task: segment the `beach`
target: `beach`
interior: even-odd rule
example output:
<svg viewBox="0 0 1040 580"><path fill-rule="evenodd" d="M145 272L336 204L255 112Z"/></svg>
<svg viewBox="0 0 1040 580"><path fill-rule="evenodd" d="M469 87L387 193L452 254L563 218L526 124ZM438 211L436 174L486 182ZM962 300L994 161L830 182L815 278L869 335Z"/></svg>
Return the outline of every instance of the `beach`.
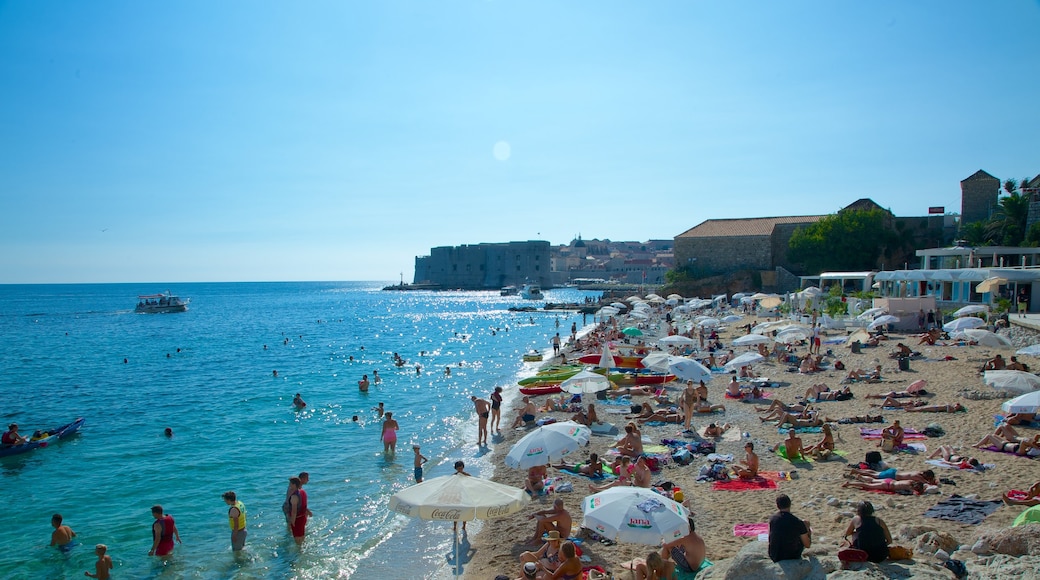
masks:
<svg viewBox="0 0 1040 580"><path fill-rule="evenodd" d="M834 389L842 388L847 372L832 369L838 359L849 369L869 370L881 364L881 380L849 383L853 399L820 402L817 406L828 419L881 414L885 422L868 424L832 424L839 456L826 461L792 464L769 450L785 438L774 421L762 422L752 403L724 399L723 390L730 377L719 373L708 385L710 402L726 404L725 413L694 416L694 430L701 430L709 422L732 424L732 430L715 444L717 453L743 458L745 441L753 442L760 458L762 471L784 472L776 490L718 491L697 479L700 468L707 463L703 455L695 455L692 463L683 467L671 461L652 476L655 483L669 481L681 488L712 562L726 561L758 537L733 535L735 525L765 523L776 510L775 499L780 492L793 498L793 514L812 523L813 553L835 555L858 502L870 501L891 531L896 544L917 549L917 562L935 562L926 546L914 545L925 530L935 530L942 539L946 534L964 549L971 547L979 537L1008 527L1023 507L1001 505L978 526L922 516L927 509L953 494L995 501L1008 489L1026 489L1040 478L1037 460L970 447L992 431L1003 399L982 383L980 367L999 351L1007 358L1013 351L976 346L917 345L918 338L892 332L889 340L854 355L845 344L822 344L826 371L804 374L790 371L792 366L771 360L754 364L754 372L780 387L765 388L768 398L756 405L760 407L776 399L790 405L812 385L823 383ZM523 543L535 533L529 513L548 508L554 499L562 498L574 519L573 536L579 538L588 563L618 574L622 563L656 549L652 546L621 543L611 545L590 539L579 528L582 516L581 501L588 493L589 479L552 469L549 475L572 483L574 491L536 497L523 513L489 522L470 540L475 551L465 570L465 578L484 579L503 574L513 579L521 574L518 559L522 552L539 546ZM879 441L862 439L859 428L881 428L898 419L904 428L922 431L930 424L940 425L945 434L912 442L927 450L881 454L887 464L901 471L933 470L944 481L938 487L939 494L905 495L872 492L842 487L849 467L864 460L868 452L880 451ZM880 401L866 396L901 390L921 378L926 381L926 404L962 404L967 411L952 413L917 413L879 408ZM495 480L522 488L526 473L506 467L501 458L527 430L509 430L494 448ZM990 467L984 471L944 468L926 463L927 457L940 445L950 445ZM644 440L683 439L681 424L643 425ZM589 447L564 458L571 463L585 460L592 451L604 456L615 437L593 436ZM900 341L919 353L904 371L890 355ZM622 414L603 413L616 407L596 405L602 419L623 427L627 421ZM719 333L724 345L746 332L732 326ZM821 433L801 433L805 446L821 441ZM827 330L823 340L844 339L844 330ZM562 421L570 418L570 413L540 413ZM1034 436L1038 430L1020 427L1021 435ZM667 385L674 401L680 384ZM1040 365L1036 358L1021 356L1030 366ZM1019 331L1022 340L1030 340L1032 333ZM766 320L749 316L746 320L760 322ZM632 397L637 404L648 398Z"/></svg>

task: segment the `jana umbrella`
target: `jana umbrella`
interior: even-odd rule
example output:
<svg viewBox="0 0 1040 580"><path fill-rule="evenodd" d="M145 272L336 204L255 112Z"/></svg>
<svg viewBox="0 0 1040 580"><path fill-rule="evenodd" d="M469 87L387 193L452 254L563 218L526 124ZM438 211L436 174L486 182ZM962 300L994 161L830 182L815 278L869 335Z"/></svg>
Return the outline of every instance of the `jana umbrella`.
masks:
<svg viewBox="0 0 1040 580"><path fill-rule="evenodd" d="M643 335L643 332L639 328L633 327L626 327L621 332L626 335L633 337L638 337Z"/></svg>
<svg viewBox="0 0 1040 580"><path fill-rule="evenodd" d="M756 363L765 359L761 355L755 352L749 352L740 355L725 364L725 370L736 370L742 367Z"/></svg>
<svg viewBox="0 0 1040 580"><path fill-rule="evenodd" d="M505 457L504 462L509 467L519 469L528 469L535 466L550 464L554 460L558 460L569 453L576 451L587 444L591 435L591 429L572 421L566 421L541 426L523 437L513 446Z"/></svg>
<svg viewBox="0 0 1040 580"><path fill-rule="evenodd" d="M611 488L593 495L587 496L581 501L584 515L582 525L609 539L648 545L656 545L680 538L689 532L689 511L683 506L649 489L625 486Z"/></svg>
<svg viewBox="0 0 1040 580"><path fill-rule="evenodd" d="M620 302L613 302L609 305L620 310L624 310L628 308L628 305L625 304Z"/></svg>
<svg viewBox="0 0 1040 580"><path fill-rule="evenodd" d="M406 516L429 520L452 521L470 521L476 519L494 519L518 513L531 500L525 490L481 478L462 475L449 475L429 479L400 491L390 498L389 509ZM456 550L454 572L458 578L458 541L453 542Z"/></svg>
<svg viewBox="0 0 1040 580"><path fill-rule="evenodd" d="M691 338L680 335L671 335L659 339L657 344L674 345L692 345L695 341Z"/></svg>
<svg viewBox="0 0 1040 580"><path fill-rule="evenodd" d="M967 316L958 318L946 323L942 327L945 332L954 332L967 329L977 328L986 325L985 321L979 318L972 316Z"/></svg>
<svg viewBox="0 0 1040 580"><path fill-rule="evenodd" d="M869 329L875 329L881 326L886 326L886 325L895 323L901 321L898 317L891 315L882 315L873 320L868 326Z"/></svg>
<svg viewBox="0 0 1040 580"><path fill-rule="evenodd" d="M1036 356L1040 356L1040 344L1034 344L1018 349L1015 353L1019 355Z"/></svg>
<svg viewBox="0 0 1040 580"><path fill-rule="evenodd" d="M712 377L710 369L695 360L685 357L670 357L668 361L668 371L683 380L703 381L709 382Z"/></svg>
<svg viewBox="0 0 1040 580"><path fill-rule="evenodd" d="M873 319L874 316L880 314L888 312L885 308L879 307L874 307L866 310L861 313L857 316L857 319L864 320L868 320Z"/></svg>
<svg viewBox="0 0 1040 580"><path fill-rule="evenodd" d="M983 378L984 383L998 390L1002 390L1023 393L1037 391L1040 387L1040 377L1028 372L1012 370L985 371Z"/></svg>
<svg viewBox="0 0 1040 580"><path fill-rule="evenodd" d="M609 388L609 382L606 376L595 373L588 370L584 370L562 382L560 386L563 391L574 394L580 394L593 393L605 390Z"/></svg>
<svg viewBox="0 0 1040 580"><path fill-rule="evenodd" d="M979 304L971 304L963 307L954 312L954 316L959 317L980 313L988 312L989 308L987 306Z"/></svg>
<svg viewBox="0 0 1040 580"><path fill-rule="evenodd" d="M1005 337L983 329L966 329L958 332L953 335L954 338L963 337L975 341L978 345L996 348L1010 348L1014 345Z"/></svg>
<svg viewBox="0 0 1040 580"><path fill-rule="evenodd" d="M1007 278L996 276L985 279L977 285L974 290L978 293L991 293L996 291L1000 285L1008 284Z"/></svg>
<svg viewBox="0 0 1040 580"><path fill-rule="evenodd" d="M1031 391L1004 402L1001 406L1002 410L1007 413L1037 413L1040 409L1040 390L1036 391Z"/></svg>
<svg viewBox="0 0 1040 580"><path fill-rule="evenodd" d="M770 342L770 339L763 335L759 334L748 334L733 340L731 344L733 346L751 346L759 344L764 344Z"/></svg>

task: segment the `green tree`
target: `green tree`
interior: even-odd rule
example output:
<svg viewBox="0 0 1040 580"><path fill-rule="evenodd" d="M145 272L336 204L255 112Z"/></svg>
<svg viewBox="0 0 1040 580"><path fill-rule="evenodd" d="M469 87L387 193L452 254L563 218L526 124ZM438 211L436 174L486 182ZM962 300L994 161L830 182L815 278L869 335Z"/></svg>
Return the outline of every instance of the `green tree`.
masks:
<svg viewBox="0 0 1040 580"><path fill-rule="evenodd" d="M971 223L962 225L958 234L959 239L965 240L969 246L979 246L990 245L987 236L987 228L988 222L973 222Z"/></svg>
<svg viewBox="0 0 1040 580"><path fill-rule="evenodd" d="M825 217L814 223L797 229L793 234L789 243L788 257L791 262L803 265L806 272L871 270L875 268L880 258L892 252L894 248L903 245L900 237L890 226L890 213L880 209L864 210L846 210Z"/></svg>
<svg viewBox="0 0 1040 580"><path fill-rule="evenodd" d="M1000 198L996 209L986 228L988 240L995 244L1007 246L1020 246L1026 238L1026 227L1029 204L1029 197L1020 192L1018 180L1008 178L1003 185L1006 194Z"/></svg>

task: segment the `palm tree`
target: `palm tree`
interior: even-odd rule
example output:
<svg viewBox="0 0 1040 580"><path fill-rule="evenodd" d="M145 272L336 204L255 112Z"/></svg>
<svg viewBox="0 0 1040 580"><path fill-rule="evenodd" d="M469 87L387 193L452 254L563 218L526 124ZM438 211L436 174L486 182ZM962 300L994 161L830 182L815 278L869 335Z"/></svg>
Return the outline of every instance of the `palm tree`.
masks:
<svg viewBox="0 0 1040 580"><path fill-rule="evenodd" d="M987 226L987 237L995 243L1007 246L1018 246L1024 241L1026 232L1029 204L1029 197L1020 194L1018 181L1014 179L1009 179L1004 182L1004 190L1008 193L1000 199L995 212Z"/></svg>

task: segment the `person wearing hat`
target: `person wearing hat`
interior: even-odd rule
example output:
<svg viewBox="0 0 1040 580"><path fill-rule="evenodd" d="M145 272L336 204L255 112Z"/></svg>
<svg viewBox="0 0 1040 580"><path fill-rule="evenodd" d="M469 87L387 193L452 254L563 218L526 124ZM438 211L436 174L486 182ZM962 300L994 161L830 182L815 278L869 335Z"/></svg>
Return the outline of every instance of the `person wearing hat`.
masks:
<svg viewBox="0 0 1040 580"><path fill-rule="evenodd" d="M27 442L27 439L18 433L18 425L15 423L11 423L8 430L0 438L0 443L6 446L10 446L23 444Z"/></svg>
<svg viewBox="0 0 1040 580"><path fill-rule="evenodd" d="M562 561L561 546L561 536L559 532L554 529L548 532L546 541L539 550L532 552L523 552L520 556L520 561L526 574L528 568L528 564L534 564L536 567L536 573L541 577L548 575L553 574L560 565Z"/></svg>

